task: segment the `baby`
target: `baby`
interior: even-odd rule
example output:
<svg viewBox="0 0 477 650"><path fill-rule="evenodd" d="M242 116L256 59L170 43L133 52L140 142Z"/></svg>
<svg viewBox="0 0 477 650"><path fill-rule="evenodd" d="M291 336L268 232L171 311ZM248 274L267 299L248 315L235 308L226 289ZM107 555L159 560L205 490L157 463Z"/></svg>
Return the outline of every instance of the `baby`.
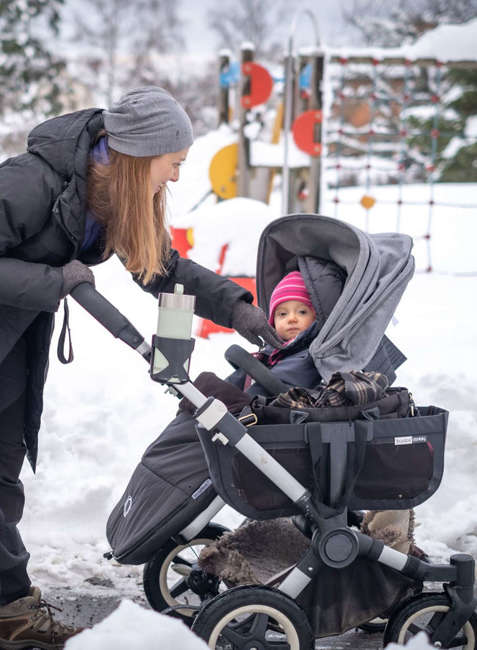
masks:
<svg viewBox="0 0 477 650"><path fill-rule="evenodd" d="M317 370L308 350L311 343L318 333L319 327L311 300L301 273L297 271L293 271L282 278L273 291L270 300L269 323L274 326L278 334L285 342L284 348L274 348L268 344L261 352L256 355L258 359L283 381L286 385L313 388L320 383L321 377ZM250 385L251 380L243 370L237 370L226 380L254 395L267 393L259 384Z"/></svg>
<svg viewBox="0 0 477 650"><path fill-rule="evenodd" d="M300 271L295 271L285 276L277 285L272 294L270 304L270 316L269 320L270 324L274 326L278 334L284 341L288 342L294 339L302 332L308 329L314 322L316 318L316 314L314 310Z"/></svg>

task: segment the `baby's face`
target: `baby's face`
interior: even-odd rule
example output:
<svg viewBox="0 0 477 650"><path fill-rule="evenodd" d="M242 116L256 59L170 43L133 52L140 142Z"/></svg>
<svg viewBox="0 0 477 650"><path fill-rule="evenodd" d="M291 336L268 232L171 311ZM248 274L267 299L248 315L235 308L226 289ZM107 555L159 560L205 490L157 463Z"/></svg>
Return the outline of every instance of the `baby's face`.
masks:
<svg viewBox="0 0 477 650"><path fill-rule="evenodd" d="M301 332L309 328L315 319L315 312L305 304L296 300L290 300L282 303L276 308L274 316L274 326L279 336L286 341L292 340Z"/></svg>

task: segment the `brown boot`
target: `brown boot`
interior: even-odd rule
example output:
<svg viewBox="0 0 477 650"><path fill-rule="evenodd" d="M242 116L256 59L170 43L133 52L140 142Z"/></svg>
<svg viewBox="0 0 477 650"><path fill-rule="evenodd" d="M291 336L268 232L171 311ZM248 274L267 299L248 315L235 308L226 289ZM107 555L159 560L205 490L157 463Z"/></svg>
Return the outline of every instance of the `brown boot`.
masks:
<svg viewBox="0 0 477 650"><path fill-rule="evenodd" d="M4 650L28 648L32 647L47 650L59 650L63 648L67 640L82 630L72 628L55 621L51 611L52 606L41 599L41 593L38 587L31 587L29 595L0 607L0 648Z"/></svg>
<svg viewBox="0 0 477 650"><path fill-rule="evenodd" d="M391 548L405 554L409 553L410 548L413 542L414 528L414 510L395 510L391 511L377 510L375 511L367 511L361 525L361 531L375 539L382 541Z"/></svg>

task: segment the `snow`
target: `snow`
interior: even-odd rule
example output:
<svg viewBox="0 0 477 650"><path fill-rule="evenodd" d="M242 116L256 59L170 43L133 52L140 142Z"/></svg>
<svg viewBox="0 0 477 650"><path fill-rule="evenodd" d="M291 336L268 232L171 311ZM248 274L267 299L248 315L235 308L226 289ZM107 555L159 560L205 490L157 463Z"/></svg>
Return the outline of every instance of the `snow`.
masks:
<svg viewBox="0 0 477 650"><path fill-rule="evenodd" d="M233 276L255 276L258 240L261 233L267 224L277 216L275 211L269 206L259 201L246 198L236 198L199 208L195 211L174 220L174 227L194 228L194 248L187 254L196 262L216 271L221 249L224 244L228 246L225 262L222 270L223 274ZM245 251L243 236L245 232L247 236L247 247ZM219 232L221 237L216 237Z"/></svg>
<svg viewBox="0 0 477 650"><path fill-rule="evenodd" d="M284 160L284 145L283 138L278 144L274 144L262 141L255 141L251 142L250 151L250 163L252 167L282 167ZM308 167L310 163L310 156L299 150L292 138L290 136L288 144L288 164L289 168L295 168Z"/></svg>
<svg viewBox="0 0 477 650"><path fill-rule="evenodd" d="M112 336L70 299L71 321L75 360L69 367L59 364L54 353L59 327L54 336L39 447L38 471L35 478L26 464L22 473L27 499L21 531L31 557L29 568L33 581L46 591L59 587L79 593L139 598L142 567L120 566L101 557L108 547L105 537L105 522L144 450L174 416L178 400L150 380L144 360ZM398 374L397 384L409 387L419 405L436 404L450 410L445 472L442 485L435 495L417 509L417 543L437 561L447 562L451 553L466 551L477 557L477 496L474 476L477 457L477 357L476 303L477 281L474 247L477 233L475 214L475 185L446 184L434 187L435 199L447 204L468 204L467 208L434 206L431 247L434 267L439 272L415 274L397 310L397 324L387 333L409 358ZM229 244L224 270L228 273L254 275L258 234L279 213L277 194L269 206L246 198L217 203L210 197L194 212L187 213L208 190L207 165L217 149L230 143L230 131L223 129L198 139L191 150L180 181L171 187L171 223L177 227L193 227L195 245L189 256L215 270L222 245ZM202 648L178 622L141 609L126 600L106 621L68 643L68 650L153 646L149 638L170 635L171 642L160 647ZM156 327L156 300L139 290L116 258L95 268L96 286L149 339ZM349 203L338 204L338 216L363 228L367 220L371 231L395 230L397 185L372 189L378 201L367 217L357 201L370 188L350 188L339 193ZM400 228L416 237L415 249L418 269L427 265L427 243L417 237L427 232L429 185L403 187L406 198L424 205L402 206ZM235 343L254 349L237 334L215 334L208 340L197 340L190 373L193 378L206 369L224 377L231 370L223 358L225 349ZM226 508L216 520L234 527L242 517ZM323 213L334 217L333 190L325 192ZM136 645L120 645L134 628ZM416 639L409 647L415 650L427 647Z"/></svg>
<svg viewBox="0 0 477 650"><path fill-rule="evenodd" d="M413 253L416 259L416 266L419 271L426 269L430 263L435 271L441 273L477 273L477 264L473 234L475 230L477 205L476 196L476 184L445 183L429 185L431 184L416 184L360 187L351 187L339 190L338 197L339 203L333 202L337 192L330 190L325 192L322 210L323 214L347 221L362 229L368 228L371 232L386 232L400 230L414 237ZM377 201L368 212L359 203L363 195L369 195ZM332 170L326 178L333 179ZM430 201L434 201L434 205L430 206ZM429 240L424 237L429 233ZM398 200L404 202L399 206Z"/></svg>
<svg viewBox="0 0 477 650"><path fill-rule="evenodd" d="M188 154L187 159L181 166L181 179L179 183L170 187L171 200L170 205L171 213L175 215L186 214L196 206L197 202L201 200L210 189L210 184L208 171L210 163L214 155L222 148L237 141L237 137L230 127L223 124L220 128L196 139ZM177 191L177 187L186 189L186 191Z"/></svg>
<svg viewBox="0 0 477 650"><path fill-rule="evenodd" d="M477 116L470 116L466 121L465 130L465 134L467 138L477 138Z"/></svg>
<svg viewBox="0 0 477 650"><path fill-rule="evenodd" d="M426 650L433 647L427 642L425 633L421 632L414 637L404 646L408 650ZM399 644L391 643L386 646L388 650L394 650L404 647Z"/></svg>
<svg viewBox="0 0 477 650"><path fill-rule="evenodd" d="M412 45L405 48L407 52L407 56L412 59L433 57L443 60L444 56L446 61L469 60L475 60L475 37L477 30L477 18L462 25L441 25L427 32L422 36Z"/></svg>
<svg viewBox="0 0 477 650"><path fill-rule="evenodd" d="M457 61L475 61L476 57L475 40L477 32L477 18L463 24L455 25L449 24L441 25L425 33L413 44L407 44L397 48L377 48L373 47L359 48L325 48L327 54L347 57L360 56L371 56L377 59L398 57L402 57L412 60L423 58L434 58L444 62Z"/></svg>
<svg viewBox="0 0 477 650"><path fill-rule="evenodd" d="M180 650L205 650L208 646L188 629L183 622L143 608L129 600L123 600L118 607L111 615L91 629L85 630L67 642L66 650L130 650L134 648L155 648L159 643L161 648L180 648Z"/></svg>

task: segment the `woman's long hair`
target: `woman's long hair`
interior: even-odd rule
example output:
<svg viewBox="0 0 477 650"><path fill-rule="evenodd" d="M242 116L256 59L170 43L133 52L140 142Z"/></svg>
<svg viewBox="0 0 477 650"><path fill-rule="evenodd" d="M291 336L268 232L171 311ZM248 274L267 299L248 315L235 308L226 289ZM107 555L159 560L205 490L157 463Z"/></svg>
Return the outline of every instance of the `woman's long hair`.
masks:
<svg viewBox="0 0 477 650"><path fill-rule="evenodd" d="M154 274L164 275L166 258L170 247L170 239L166 228L165 209L165 186L155 195L152 190L150 176L150 168L152 157L133 157L108 149L110 164L90 163L88 171L88 207L105 227L105 258L112 252L116 252L130 272L137 273L144 283L150 282Z"/></svg>

